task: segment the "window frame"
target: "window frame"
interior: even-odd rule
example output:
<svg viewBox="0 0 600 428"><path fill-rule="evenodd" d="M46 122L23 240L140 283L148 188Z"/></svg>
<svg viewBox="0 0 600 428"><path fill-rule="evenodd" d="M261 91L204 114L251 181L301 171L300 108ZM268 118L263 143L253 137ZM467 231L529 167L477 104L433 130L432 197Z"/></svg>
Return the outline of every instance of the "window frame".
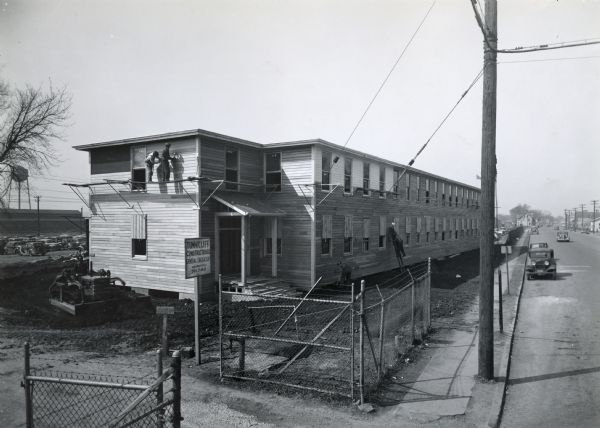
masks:
<svg viewBox="0 0 600 428"><path fill-rule="evenodd" d="M271 152L265 153L264 175L265 185L265 193L278 192L282 191L282 151ZM268 168L268 156L272 156L277 154L279 158L279 170L274 170L276 169L270 170ZM269 175L276 175L279 174L279 184L269 184L268 179Z"/></svg>
<svg viewBox="0 0 600 428"><path fill-rule="evenodd" d="M331 181L331 170L333 165L332 162L333 156L332 152L326 151L321 151L321 191L328 192L332 189Z"/></svg>
<svg viewBox="0 0 600 428"><path fill-rule="evenodd" d="M353 254L353 215L344 215L344 239L343 254L348 255ZM349 249L347 252L347 244L349 244Z"/></svg>
<svg viewBox="0 0 600 428"><path fill-rule="evenodd" d="M385 166L381 165L379 167L379 198L384 199L386 198L385 183Z"/></svg>
<svg viewBox="0 0 600 428"><path fill-rule="evenodd" d="M225 169L224 173L225 177L225 190L232 190L239 191L240 166L240 153L239 149L231 147L225 147ZM228 152L235 152L236 156L236 163L235 168L228 167ZM234 182L230 182L228 175L228 171L235 171L236 178Z"/></svg>
<svg viewBox="0 0 600 428"><path fill-rule="evenodd" d="M131 245L131 256L132 260L148 260L148 236L147 232L148 222L147 214L136 214L138 213L132 215L131 220L131 229L130 233ZM143 223L141 227L138 223L141 221ZM138 252L138 250L142 248L143 248L143 251Z"/></svg>
<svg viewBox="0 0 600 428"><path fill-rule="evenodd" d="M370 196L370 163L366 162L363 162L363 196L368 197Z"/></svg>
<svg viewBox="0 0 600 428"><path fill-rule="evenodd" d="M321 243L321 256L331 256L333 252L332 237L333 235L332 230L333 224L333 220L332 215L322 215ZM327 246L327 252L322 251ZM330 227L326 228L326 222L327 222Z"/></svg>
<svg viewBox="0 0 600 428"><path fill-rule="evenodd" d="M352 194L352 170L353 162L352 158L348 157L344 157L344 193L347 194ZM349 174L347 174L347 167L349 164Z"/></svg>
<svg viewBox="0 0 600 428"><path fill-rule="evenodd" d="M368 252L370 249L370 219L368 218L364 218L363 221L363 231L362 248L363 252Z"/></svg>

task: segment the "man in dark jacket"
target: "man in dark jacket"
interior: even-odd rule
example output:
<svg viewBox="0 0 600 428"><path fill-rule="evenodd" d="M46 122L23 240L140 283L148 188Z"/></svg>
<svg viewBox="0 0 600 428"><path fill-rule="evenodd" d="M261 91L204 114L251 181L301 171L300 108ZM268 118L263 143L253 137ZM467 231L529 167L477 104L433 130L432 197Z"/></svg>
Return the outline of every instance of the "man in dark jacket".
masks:
<svg viewBox="0 0 600 428"><path fill-rule="evenodd" d="M398 261L400 268L403 268L403 257L405 257L405 253L402 240L396 232L394 228L394 224L392 222L392 226L388 230L390 238L394 247L396 257Z"/></svg>
<svg viewBox="0 0 600 428"><path fill-rule="evenodd" d="M167 142L162 152L161 161L162 177L162 181L170 181L170 174L171 170L169 162L174 159L170 154L170 143Z"/></svg>

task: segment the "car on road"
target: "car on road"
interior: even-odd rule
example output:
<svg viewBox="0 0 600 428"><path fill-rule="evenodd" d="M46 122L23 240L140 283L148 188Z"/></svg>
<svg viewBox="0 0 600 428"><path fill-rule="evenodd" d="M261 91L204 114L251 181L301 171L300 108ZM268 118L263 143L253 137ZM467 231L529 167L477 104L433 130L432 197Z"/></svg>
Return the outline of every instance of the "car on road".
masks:
<svg viewBox="0 0 600 428"><path fill-rule="evenodd" d="M531 232L529 233L534 234L539 234L539 232L538 228L534 226L534 227L531 228Z"/></svg>
<svg viewBox="0 0 600 428"><path fill-rule="evenodd" d="M548 243L544 242L538 242L534 243L530 243L529 245L529 249L550 248L549 247Z"/></svg>
<svg viewBox="0 0 600 428"><path fill-rule="evenodd" d="M570 241L569 232L565 230L561 231L558 231L557 234L557 239L556 237L557 242L568 242Z"/></svg>
<svg viewBox="0 0 600 428"><path fill-rule="evenodd" d="M36 256L42 256L46 254L48 250L47 245L42 241L35 241L33 242L29 242L22 247L21 254L25 255Z"/></svg>
<svg viewBox="0 0 600 428"><path fill-rule="evenodd" d="M26 241L20 240L10 239L6 244L4 248L4 254L10 255L17 254L17 255L21 254L22 250L22 248L26 245Z"/></svg>
<svg viewBox="0 0 600 428"><path fill-rule="evenodd" d="M539 276L549 276L554 280L557 278L557 269L556 260L554 257L554 250L549 248L538 249L533 249L529 250L526 268L527 279L529 280Z"/></svg>

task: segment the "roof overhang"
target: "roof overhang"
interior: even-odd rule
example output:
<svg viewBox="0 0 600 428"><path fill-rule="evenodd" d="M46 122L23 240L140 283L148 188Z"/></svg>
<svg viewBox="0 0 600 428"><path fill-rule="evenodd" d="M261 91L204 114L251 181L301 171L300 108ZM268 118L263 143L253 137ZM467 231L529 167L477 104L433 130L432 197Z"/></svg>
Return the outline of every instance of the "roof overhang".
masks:
<svg viewBox="0 0 600 428"><path fill-rule="evenodd" d="M286 215L285 211L274 207L266 201L263 201L253 195L236 192L229 193L225 192L220 192L212 195L212 198L236 212L242 216L267 217L281 217Z"/></svg>

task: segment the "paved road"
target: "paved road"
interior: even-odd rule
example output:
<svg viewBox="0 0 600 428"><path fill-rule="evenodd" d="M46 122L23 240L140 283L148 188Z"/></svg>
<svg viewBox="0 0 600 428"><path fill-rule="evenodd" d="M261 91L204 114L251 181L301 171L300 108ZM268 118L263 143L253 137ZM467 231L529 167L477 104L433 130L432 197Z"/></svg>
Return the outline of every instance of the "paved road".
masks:
<svg viewBox="0 0 600 428"><path fill-rule="evenodd" d="M575 233L571 243L556 243L555 232L549 228L540 228L540 235L532 235L531 242L548 242L558 260L558 280L538 279L525 281L515 336L505 409L502 421L502 427L600 427L600 280L600 237Z"/></svg>

